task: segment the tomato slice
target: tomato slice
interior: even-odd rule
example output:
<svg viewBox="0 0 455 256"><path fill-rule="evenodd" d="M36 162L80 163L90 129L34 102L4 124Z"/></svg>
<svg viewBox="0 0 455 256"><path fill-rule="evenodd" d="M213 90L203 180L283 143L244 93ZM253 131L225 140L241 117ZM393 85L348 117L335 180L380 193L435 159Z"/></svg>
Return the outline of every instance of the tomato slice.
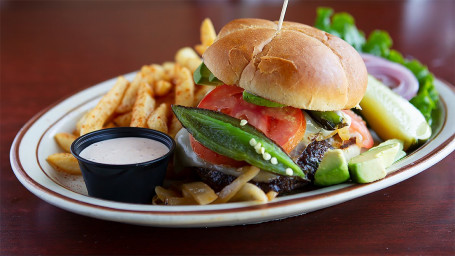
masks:
<svg viewBox="0 0 455 256"><path fill-rule="evenodd" d="M306 126L306 122L301 110L293 107L273 108L255 105L247 102L243 100L243 89L236 86L227 85L217 86L214 90L213 90L199 103L198 107L206 109L218 111L236 118L246 120L283 148L288 153L301 141L304 135ZM235 167L245 165L243 163L218 154L205 147L191 137L190 139L193 150L200 157L205 160L215 164L221 164L235 166Z"/></svg>
<svg viewBox="0 0 455 256"><path fill-rule="evenodd" d="M194 137L190 135L190 143L194 152L201 158L211 163L218 165L226 165L237 168L240 167L247 165L246 162L241 161L237 161L228 157L219 154L207 148L194 139Z"/></svg>
<svg viewBox="0 0 455 256"><path fill-rule="evenodd" d="M349 110L344 110L342 111L351 117L351 125L349 129L351 134L357 132L362 137L356 137L356 144L361 147L367 148L367 149L371 148L374 144L374 141L372 136L367 127L365 122L362 118L362 117L354 113L353 111Z"/></svg>

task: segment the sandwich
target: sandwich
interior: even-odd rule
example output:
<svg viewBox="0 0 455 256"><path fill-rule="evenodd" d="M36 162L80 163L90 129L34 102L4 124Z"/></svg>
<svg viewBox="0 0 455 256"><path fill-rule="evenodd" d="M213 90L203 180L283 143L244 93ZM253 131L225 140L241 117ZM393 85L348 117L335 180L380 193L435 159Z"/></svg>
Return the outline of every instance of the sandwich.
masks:
<svg viewBox="0 0 455 256"><path fill-rule="evenodd" d="M350 158L373 146L373 140L363 120L350 109L357 108L366 90L368 78L365 64L356 50L342 39L310 26L292 22L283 22L281 29L277 32L277 22L260 19L238 19L230 22L222 28L214 43L203 53L203 64L196 70L194 77L197 84L215 86L195 108L173 106L174 112L184 127L176 136L178 147L175 164L177 169L191 170L216 191L230 183L239 175L237 168L244 165L256 165L262 170L251 182L267 192L271 190L281 193L289 193L313 182L315 172L325 153L331 149L342 149L346 159ZM250 151L241 138L249 133Z"/></svg>

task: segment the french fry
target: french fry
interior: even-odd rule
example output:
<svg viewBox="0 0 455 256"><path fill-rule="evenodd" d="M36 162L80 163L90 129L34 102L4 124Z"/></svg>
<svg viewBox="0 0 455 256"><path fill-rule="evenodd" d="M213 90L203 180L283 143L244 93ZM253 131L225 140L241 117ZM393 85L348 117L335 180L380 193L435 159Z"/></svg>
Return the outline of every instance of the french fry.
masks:
<svg viewBox="0 0 455 256"><path fill-rule="evenodd" d="M194 88L195 88L192 76L190 70L180 65L175 65L175 80L176 84L175 89L175 104L179 105L188 106L193 106L194 102Z"/></svg>
<svg viewBox="0 0 455 256"><path fill-rule="evenodd" d="M117 114L118 113L125 113L131 111L137 96L137 92L141 82L143 81L143 74L140 72L138 72L129 86L126 91L119 105L116 109Z"/></svg>
<svg viewBox="0 0 455 256"><path fill-rule="evenodd" d="M210 46L211 45L212 45L216 38L216 33L213 25L210 19L211 18L205 18L201 25L200 31L201 35L200 36L202 44Z"/></svg>
<svg viewBox="0 0 455 256"><path fill-rule="evenodd" d="M164 62L162 65L165 74L163 79L167 81L171 81L174 76L175 64L174 62Z"/></svg>
<svg viewBox="0 0 455 256"><path fill-rule="evenodd" d="M74 133L75 136L80 136L81 134L82 125L86 122L85 121L89 115L90 113L90 111L87 111L78 121L76 125L76 129Z"/></svg>
<svg viewBox="0 0 455 256"><path fill-rule="evenodd" d="M186 47L181 49L176 53L175 58L176 63L180 65L189 69L192 75L194 72L199 66L202 62L202 60L198 55L193 49L189 47Z"/></svg>
<svg viewBox="0 0 455 256"><path fill-rule="evenodd" d="M208 45L198 44L199 45L195 45L194 48L197 53L201 56L203 55L209 46Z"/></svg>
<svg viewBox="0 0 455 256"><path fill-rule="evenodd" d="M245 183L240 189L229 201L231 202L250 201L254 201L262 203L268 202L268 198L264 191L255 185L250 183Z"/></svg>
<svg viewBox="0 0 455 256"><path fill-rule="evenodd" d="M155 95L159 97L167 95L171 90L172 89L172 85L171 82L164 80L158 80L154 85L154 89Z"/></svg>
<svg viewBox="0 0 455 256"><path fill-rule="evenodd" d="M55 169L58 171L60 171L75 175L80 175L81 171L77 160L72 154L68 153L56 153L51 155L46 159L49 164Z"/></svg>
<svg viewBox="0 0 455 256"><path fill-rule="evenodd" d="M216 38L216 33L212 23L210 19L206 18L202 23L200 29L200 36L201 44L195 46L196 51L202 56L202 55L209 46L212 45Z"/></svg>
<svg viewBox="0 0 455 256"><path fill-rule="evenodd" d="M218 196L216 194L212 188L211 188L206 184L202 182L194 182L190 183L187 183L182 185L182 192L185 197L189 197L190 196L200 205L204 205L209 204L215 200L216 200Z"/></svg>
<svg viewBox="0 0 455 256"><path fill-rule="evenodd" d="M181 128L182 130L182 126L180 122L176 117L177 116L173 115L172 116L171 122L169 126L168 135L172 137L173 138L175 138L176 135Z"/></svg>
<svg viewBox="0 0 455 256"><path fill-rule="evenodd" d="M159 65L155 64L151 64L153 65L144 66L141 68L141 72L143 76L145 81L150 85L154 85L157 81L162 80L165 76L165 71L163 67Z"/></svg>
<svg viewBox="0 0 455 256"><path fill-rule="evenodd" d="M155 100L153 97L151 86L144 82L139 86L137 98L132 110L132 114L130 126L133 127L146 127L148 117L151 113L155 107Z"/></svg>
<svg viewBox="0 0 455 256"><path fill-rule="evenodd" d="M103 129L112 128L117 127L114 122L110 122L106 124L103 126Z"/></svg>
<svg viewBox="0 0 455 256"><path fill-rule="evenodd" d="M128 127L130 125L132 117L132 113L131 111L117 116L113 119L113 122L119 127Z"/></svg>
<svg viewBox="0 0 455 256"><path fill-rule="evenodd" d="M108 118L112 115L119 104L125 91L129 84L127 80L123 77L119 77L116 83L110 91L102 97L95 108L91 110L84 123L81 128L81 135L97 130L101 129Z"/></svg>
<svg viewBox="0 0 455 256"><path fill-rule="evenodd" d="M69 153L72 151L70 150L72 142L78 137L70 133L57 133L54 137L54 138L61 149L68 153Z"/></svg>
<svg viewBox="0 0 455 256"><path fill-rule="evenodd" d="M252 179L259 173L260 169L254 166L245 166L238 169L243 172L240 176L239 176L231 183L225 187L219 192L218 197L213 203L219 204L220 203L225 203L229 201L242 187L245 184L250 180Z"/></svg>
<svg viewBox="0 0 455 256"><path fill-rule="evenodd" d="M168 132L168 124L167 126L168 120L169 108L167 104L166 103L162 103L159 107L154 110L150 116L147 121L147 124L148 128L160 131L167 134Z"/></svg>
<svg viewBox="0 0 455 256"><path fill-rule="evenodd" d="M195 94L194 95L194 99L193 106L197 106L199 103L207 94L208 93L216 87L213 86L199 85L195 86L198 88Z"/></svg>

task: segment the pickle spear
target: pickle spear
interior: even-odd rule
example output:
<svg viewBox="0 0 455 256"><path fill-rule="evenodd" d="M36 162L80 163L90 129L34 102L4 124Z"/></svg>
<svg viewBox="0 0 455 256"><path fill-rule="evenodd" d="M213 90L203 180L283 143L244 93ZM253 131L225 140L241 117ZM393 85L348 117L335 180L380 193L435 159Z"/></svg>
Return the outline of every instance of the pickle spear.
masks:
<svg viewBox="0 0 455 256"><path fill-rule="evenodd" d="M362 109L361 113L371 127L379 136L382 140L398 139L404 142L403 151L415 146L428 139L431 135L432 131L425 118L420 111L405 99L393 92L386 86L379 81L368 75L368 86L364 96L360 103Z"/></svg>
<svg viewBox="0 0 455 256"><path fill-rule="evenodd" d="M185 107L173 104L172 108L175 114L181 123L196 140L206 147L217 153L239 161L245 161L252 165L259 167L263 170L286 176L296 176L308 181L307 174L303 172L299 166L274 142L253 126L249 124L241 125L239 119L226 115L222 113L205 109Z"/></svg>

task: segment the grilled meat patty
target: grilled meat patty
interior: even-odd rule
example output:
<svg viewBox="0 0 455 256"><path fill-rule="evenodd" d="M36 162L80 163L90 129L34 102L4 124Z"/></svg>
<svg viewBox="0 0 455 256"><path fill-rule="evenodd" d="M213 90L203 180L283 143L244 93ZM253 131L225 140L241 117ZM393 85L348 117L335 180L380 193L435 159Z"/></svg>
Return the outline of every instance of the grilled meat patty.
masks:
<svg viewBox="0 0 455 256"><path fill-rule="evenodd" d="M299 158L298 157L297 164L300 166L304 173L307 173L307 178L314 182L314 175L326 151L333 148L326 139L322 141L314 141L307 146Z"/></svg>

